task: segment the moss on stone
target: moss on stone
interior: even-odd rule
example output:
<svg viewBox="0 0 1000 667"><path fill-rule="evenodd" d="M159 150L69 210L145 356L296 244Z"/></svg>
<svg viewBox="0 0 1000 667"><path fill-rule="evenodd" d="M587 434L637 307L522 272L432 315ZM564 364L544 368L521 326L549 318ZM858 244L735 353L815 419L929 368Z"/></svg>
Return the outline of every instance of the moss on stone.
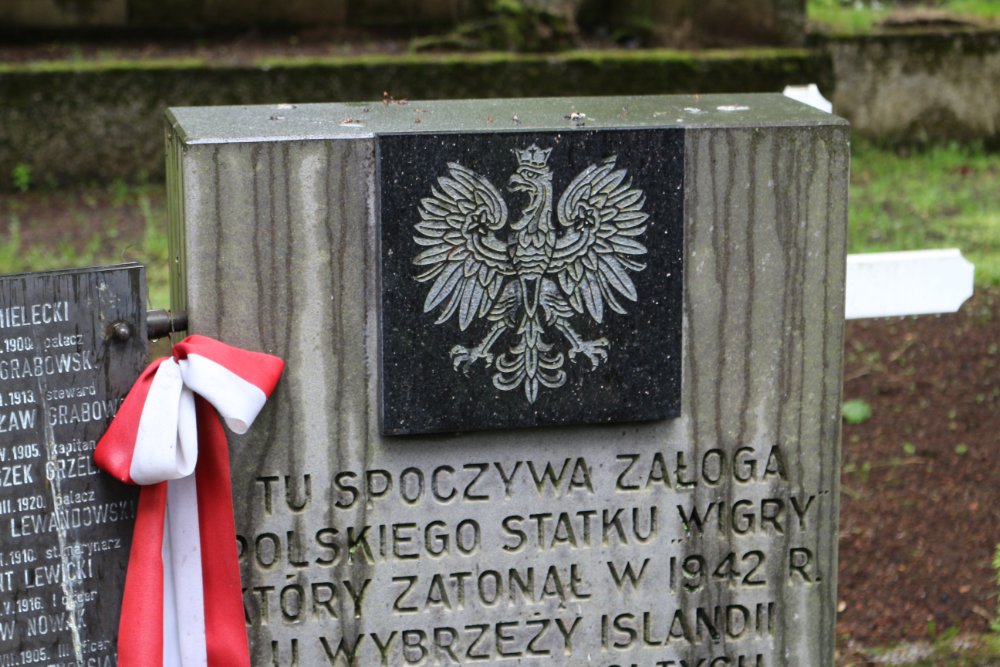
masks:
<svg viewBox="0 0 1000 667"><path fill-rule="evenodd" d="M16 164L27 164L39 182L54 184L85 180L101 182L136 179L137 174L159 179L163 173L162 112L169 106L379 100L385 90L397 98L430 99L778 91L789 81L833 83L829 58L819 51L770 49L692 53L673 51L580 51L546 55L510 53L378 55L300 59L262 58L252 65L214 65L198 59L126 61L71 61L1 65L0 75L0 174L9 174ZM0 178L0 187L11 187L9 180Z"/></svg>

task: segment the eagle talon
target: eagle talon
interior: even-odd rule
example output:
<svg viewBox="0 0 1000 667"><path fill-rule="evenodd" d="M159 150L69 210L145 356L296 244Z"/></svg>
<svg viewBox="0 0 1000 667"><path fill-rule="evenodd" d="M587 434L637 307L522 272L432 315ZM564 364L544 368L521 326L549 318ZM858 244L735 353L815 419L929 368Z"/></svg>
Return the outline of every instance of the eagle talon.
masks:
<svg viewBox="0 0 1000 667"><path fill-rule="evenodd" d="M460 345L456 345L450 350L454 371L463 370L468 373L468 370L476 360L483 359L488 367L493 363L493 354L488 352L484 352L481 347L468 348ZM462 369L462 364L466 366Z"/></svg>
<svg viewBox="0 0 1000 667"><path fill-rule="evenodd" d="M600 363L607 358L608 354L606 349L609 345L609 340L603 337L592 341L574 341L569 351L569 356L571 360L575 359L577 354L583 354L592 362L592 368L597 368Z"/></svg>

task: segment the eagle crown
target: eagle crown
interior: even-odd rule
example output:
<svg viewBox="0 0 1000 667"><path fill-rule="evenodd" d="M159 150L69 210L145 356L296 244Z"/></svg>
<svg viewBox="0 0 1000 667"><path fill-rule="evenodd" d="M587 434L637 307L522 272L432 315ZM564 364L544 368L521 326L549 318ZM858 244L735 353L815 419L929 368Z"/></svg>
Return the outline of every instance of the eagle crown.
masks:
<svg viewBox="0 0 1000 667"><path fill-rule="evenodd" d="M533 144L526 149L513 150L518 159L519 167L531 169L539 171L547 171L547 161L552 149L542 149L535 144Z"/></svg>
<svg viewBox="0 0 1000 667"><path fill-rule="evenodd" d="M533 144L526 149L514 150L518 163L518 168L511 177L508 186L509 191L523 191L529 194L529 202L523 209L521 219L511 224L513 230L526 230L530 233L547 232L550 228L549 219L552 207L552 173L547 164L552 148L543 149Z"/></svg>

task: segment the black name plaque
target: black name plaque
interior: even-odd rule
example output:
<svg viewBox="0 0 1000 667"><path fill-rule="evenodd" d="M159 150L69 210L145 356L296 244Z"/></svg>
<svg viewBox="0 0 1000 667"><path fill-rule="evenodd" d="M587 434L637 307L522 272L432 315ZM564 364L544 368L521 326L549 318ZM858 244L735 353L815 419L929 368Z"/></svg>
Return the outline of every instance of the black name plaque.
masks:
<svg viewBox="0 0 1000 667"><path fill-rule="evenodd" d="M136 506L137 492L103 475L93 463L93 450L146 362L145 281L141 265L131 264L110 267L0 276L0 665L114 665L117 661L116 648L118 616Z"/></svg>

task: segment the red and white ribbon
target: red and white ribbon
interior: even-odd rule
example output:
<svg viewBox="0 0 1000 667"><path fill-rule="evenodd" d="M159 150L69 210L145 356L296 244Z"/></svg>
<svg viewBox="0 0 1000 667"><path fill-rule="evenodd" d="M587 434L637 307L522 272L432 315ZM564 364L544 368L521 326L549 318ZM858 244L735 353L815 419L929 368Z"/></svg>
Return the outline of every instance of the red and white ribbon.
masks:
<svg viewBox="0 0 1000 667"><path fill-rule="evenodd" d="M203 336L190 336L173 347L172 355L153 362L139 377L95 451L96 464L124 483L142 484L119 624L119 664L123 667L238 667L250 665L236 545L227 438L218 416L236 433L246 433L276 385L285 364L272 355L242 350Z"/></svg>

